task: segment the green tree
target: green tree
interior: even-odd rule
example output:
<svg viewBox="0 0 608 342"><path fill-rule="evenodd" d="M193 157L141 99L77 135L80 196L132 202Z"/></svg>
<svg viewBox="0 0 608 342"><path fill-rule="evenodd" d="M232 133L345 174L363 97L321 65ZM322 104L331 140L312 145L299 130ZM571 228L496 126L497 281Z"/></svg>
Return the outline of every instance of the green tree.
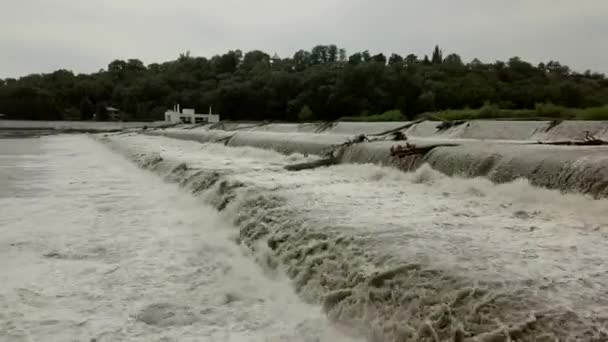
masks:
<svg viewBox="0 0 608 342"><path fill-rule="evenodd" d="M411 66L416 64L420 61L418 61L418 57L414 54L408 54L405 59L405 63L409 66Z"/></svg>
<svg viewBox="0 0 608 342"><path fill-rule="evenodd" d="M465 64L457 54L444 55L437 45L431 59L410 54L404 58L394 53L387 59L382 53L372 54L366 50L347 56L345 50L333 45L318 45L309 50L301 50L287 58L270 57L265 51L255 50L243 54L239 49L209 58L192 56L187 52L170 61L146 65L138 59L114 60L105 69L89 74L76 75L67 69L45 74L34 74L15 79L0 80L0 112L11 118L39 120L50 120L71 117L80 110L80 119L107 119L103 110L108 103L120 108L131 118L139 120L162 119L163 111L177 103L203 112L211 106L227 120L334 120L345 115L372 114L398 110L411 119L426 111L450 109L479 108L487 101L495 108L533 109L536 103L555 103L554 107L584 107L608 105L608 79L602 74L590 71L578 73L556 61L533 65L517 57L485 65L477 59Z"/></svg>
<svg viewBox="0 0 608 342"><path fill-rule="evenodd" d="M353 65L355 65L359 64L363 62L363 57L361 53L355 53L349 57L349 61L348 62Z"/></svg>
<svg viewBox="0 0 608 342"><path fill-rule="evenodd" d="M107 110L107 103L103 102L101 102L97 104L96 108L95 117L97 121L108 121L109 119L109 114Z"/></svg>
<svg viewBox="0 0 608 342"><path fill-rule="evenodd" d="M391 65L399 65L403 63L404 59L400 55L396 54L393 53L390 57L388 61L388 64Z"/></svg>
<svg viewBox="0 0 608 342"><path fill-rule="evenodd" d="M371 57L371 61L378 63L386 64L387 60L384 54L380 53L380 54L375 55Z"/></svg>
<svg viewBox="0 0 608 342"><path fill-rule="evenodd" d="M298 115L298 119L301 121L309 121L313 119L314 117L314 115L311 109L306 105L302 107Z"/></svg>
<svg viewBox="0 0 608 342"><path fill-rule="evenodd" d="M91 120L93 117L95 113L96 109L95 105L92 103L88 97L86 97L81 100L80 107L80 119L83 120Z"/></svg>
<svg viewBox="0 0 608 342"><path fill-rule="evenodd" d="M332 63L337 61L338 55L338 48L334 45L318 45L313 48L311 52L310 57L312 64L319 64Z"/></svg>
<svg viewBox="0 0 608 342"><path fill-rule="evenodd" d="M434 111L436 107L435 106L435 94L431 91L426 91L419 96L418 101L418 110L419 112L423 112Z"/></svg>
<svg viewBox="0 0 608 342"><path fill-rule="evenodd" d="M267 66L266 67L270 66L270 56L267 54L259 50L255 50L246 53L243 58L243 60L240 67L246 70L251 70L257 65Z"/></svg>
<svg viewBox="0 0 608 342"><path fill-rule="evenodd" d="M342 48L338 50L338 61L341 62L345 62L347 61L346 50Z"/></svg>
<svg viewBox="0 0 608 342"><path fill-rule="evenodd" d="M463 66L464 65L462 61L460 56L457 54L450 54L444 59L443 63L451 65L459 66Z"/></svg>
<svg viewBox="0 0 608 342"><path fill-rule="evenodd" d="M441 64L443 60L442 53L442 52L439 47L440 46L435 46L434 50L432 54L431 63L434 64Z"/></svg>
<svg viewBox="0 0 608 342"><path fill-rule="evenodd" d="M234 73L237 67L240 63L242 58L242 52L239 50L234 50L220 56L214 56L211 61L211 62L217 72L221 74L224 73Z"/></svg>
<svg viewBox="0 0 608 342"><path fill-rule="evenodd" d="M302 71L309 67L311 64L312 66L312 60L311 53L307 51L303 50L299 50L294 54L293 59L294 66L297 71Z"/></svg>

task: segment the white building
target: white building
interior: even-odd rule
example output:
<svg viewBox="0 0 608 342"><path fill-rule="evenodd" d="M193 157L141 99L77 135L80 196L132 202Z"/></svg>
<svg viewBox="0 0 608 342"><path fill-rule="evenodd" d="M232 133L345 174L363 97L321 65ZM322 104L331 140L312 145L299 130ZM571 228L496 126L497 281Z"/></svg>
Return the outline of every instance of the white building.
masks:
<svg viewBox="0 0 608 342"><path fill-rule="evenodd" d="M220 118L218 114L212 114L212 110L210 106L209 110L209 114L197 114L194 109L190 109L186 108L180 109L180 105L176 105L172 110L165 111L165 122L176 123L194 124L201 123L216 123L220 121Z"/></svg>

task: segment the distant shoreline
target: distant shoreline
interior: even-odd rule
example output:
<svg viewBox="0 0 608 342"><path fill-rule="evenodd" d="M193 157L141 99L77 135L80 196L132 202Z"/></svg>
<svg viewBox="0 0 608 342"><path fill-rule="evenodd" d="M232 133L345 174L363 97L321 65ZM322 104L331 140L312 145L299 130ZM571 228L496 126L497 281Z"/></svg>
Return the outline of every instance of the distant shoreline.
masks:
<svg viewBox="0 0 608 342"><path fill-rule="evenodd" d="M55 130L25 129L8 129L2 128L0 131L0 139L8 139L31 138L39 138L37 137L52 135L62 133Z"/></svg>
<svg viewBox="0 0 608 342"><path fill-rule="evenodd" d="M106 122L92 121L37 121L15 120L0 120L0 131L49 131L53 133L97 133L121 131L127 129L137 129L146 127L155 128L168 126L165 121L150 122L118 122L110 121Z"/></svg>

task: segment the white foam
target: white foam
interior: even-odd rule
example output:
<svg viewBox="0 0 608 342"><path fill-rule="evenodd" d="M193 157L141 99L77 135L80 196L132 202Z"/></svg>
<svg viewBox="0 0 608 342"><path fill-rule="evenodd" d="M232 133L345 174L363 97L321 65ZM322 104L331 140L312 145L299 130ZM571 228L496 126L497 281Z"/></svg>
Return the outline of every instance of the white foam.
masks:
<svg viewBox="0 0 608 342"><path fill-rule="evenodd" d="M0 270L0 340L89 341L150 341L154 340L205 341L333 341L346 339L327 324L319 308L301 303L285 279L270 279L248 254L230 240L236 230L221 219L215 210L128 162L85 136L61 136L39 139L44 154L18 161L18 169L38 168L39 174L20 183L21 191L26 193L29 188L43 187L34 196L0 197ZM258 153L254 157L272 159L273 155Z"/></svg>
<svg viewBox="0 0 608 342"><path fill-rule="evenodd" d="M558 318L573 312L574 317L587 320L566 332L545 326L545 332L555 332L558 337L572 337L585 329L597 329L593 317L606 317L608 306L600 289L608 287L604 266L607 261L608 201L537 188L522 180L496 186L487 179L464 179L447 177L425 166L409 174L373 165L342 165L298 172L286 172L282 166L290 162L286 156L265 151L258 159L253 152L219 145L209 148L196 143L149 136L116 136L109 139L119 150L153 154L162 145L161 156L168 166L185 162L192 173L202 169L223 172L232 184L242 183L244 189L226 213L233 220L245 220L238 225L250 234L263 234L264 230L278 239L293 239L284 243L286 252L279 255L289 261L286 267L304 297L318 300L330 291L344 290L339 286L354 286L361 289L360 297L339 305L334 314L341 318L357 319L361 324L390 330L393 325L412 324L415 330L421 328L418 323L436 314L436 302L447 300L468 288L481 286L489 298L472 297L459 316L455 313L451 319L467 323L480 331L488 332L501 326L493 315L479 325L474 307L496 296L506 298L497 309L507 324L517 324L537 310L554 312ZM407 272L389 288L378 294L394 299L375 302L361 310L369 296L366 281L385 271L399 270L400 265L414 265L430 272L410 281ZM402 297L409 295L416 297L429 295L421 302L409 302L417 316L403 320ZM205 195L212 201L227 194L217 186ZM346 246L338 241L354 241ZM170 174L170 167L160 174ZM281 199L273 204L273 196Z"/></svg>

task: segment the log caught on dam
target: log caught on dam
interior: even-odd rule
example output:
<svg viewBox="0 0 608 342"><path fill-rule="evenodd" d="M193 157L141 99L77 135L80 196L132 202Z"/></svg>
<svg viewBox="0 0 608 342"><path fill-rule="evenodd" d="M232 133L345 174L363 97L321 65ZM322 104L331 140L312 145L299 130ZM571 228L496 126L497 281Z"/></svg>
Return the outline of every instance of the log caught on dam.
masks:
<svg viewBox="0 0 608 342"><path fill-rule="evenodd" d="M427 120L426 118L422 118L424 119L419 119L408 123L404 125L385 131L379 133L369 134L367 135L372 136L382 136L397 132L402 130L407 129L418 124Z"/></svg>
<svg viewBox="0 0 608 342"><path fill-rule="evenodd" d="M586 133L586 137L582 140L572 140L550 141L539 141L535 144L547 145L570 146L597 146L608 145L608 141L603 140L595 137L587 132Z"/></svg>
<svg viewBox="0 0 608 342"><path fill-rule="evenodd" d="M299 171L309 169L313 169L315 168L328 166L337 164L338 162L337 158L336 158L330 157L332 158L327 158L313 161L295 164L287 165L284 168L289 171Z"/></svg>
<svg viewBox="0 0 608 342"><path fill-rule="evenodd" d="M437 147L449 147L458 146L458 144L436 144L424 146L418 146L407 142L405 146L401 145L393 146L390 150L391 156L396 157L406 157L406 156L422 154L423 155L427 153L431 150Z"/></svg>

